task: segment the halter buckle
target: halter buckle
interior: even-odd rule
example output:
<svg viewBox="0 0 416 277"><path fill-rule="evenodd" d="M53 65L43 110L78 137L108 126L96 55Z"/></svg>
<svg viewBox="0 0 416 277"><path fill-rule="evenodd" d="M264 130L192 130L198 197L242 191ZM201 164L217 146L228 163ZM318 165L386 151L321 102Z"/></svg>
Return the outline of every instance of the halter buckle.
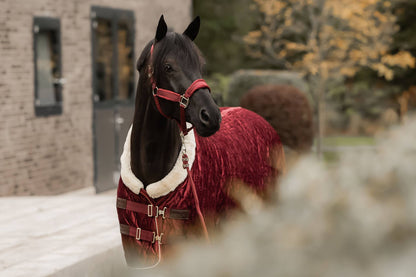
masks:
<svg viewBox="0 0 416 277"><path fill-rule="evenodd" d="M189 98L185 97L186 96L181 95L180 102L179 102L181 107L186 108L187 108L187 107L189 103Z"/></svg>

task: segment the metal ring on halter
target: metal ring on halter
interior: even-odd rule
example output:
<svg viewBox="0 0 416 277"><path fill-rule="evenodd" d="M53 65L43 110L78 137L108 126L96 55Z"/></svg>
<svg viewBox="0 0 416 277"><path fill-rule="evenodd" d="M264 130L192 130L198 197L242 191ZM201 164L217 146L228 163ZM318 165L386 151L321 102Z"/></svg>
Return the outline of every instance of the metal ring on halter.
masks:
<svg viewBox="0 0 416 277"><path fill-rule="evenodd" d="M157 96L157 93L159 89L156 85L155 87L152 91L153 96Z"/></svg>
<svg viewBox="0 0 416 277"><path fill-rule="evenodd" d="M180 106L184 107L182 108L187 108L187 107L189 103L189 98L186 97L182 95L181 96L179 104L180 102Z"/></svg>

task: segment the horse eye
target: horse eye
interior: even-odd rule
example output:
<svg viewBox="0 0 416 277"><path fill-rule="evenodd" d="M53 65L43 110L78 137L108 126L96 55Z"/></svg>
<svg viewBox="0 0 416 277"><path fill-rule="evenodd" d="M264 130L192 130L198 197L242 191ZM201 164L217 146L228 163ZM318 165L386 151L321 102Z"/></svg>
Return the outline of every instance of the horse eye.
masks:
<svg viewBox="0 0 416 277"><path fill-rule="evenodd" d="M168 72L168 73L173 71L173 69L171 65L169 64L165 64L165 71Z"/></svg>

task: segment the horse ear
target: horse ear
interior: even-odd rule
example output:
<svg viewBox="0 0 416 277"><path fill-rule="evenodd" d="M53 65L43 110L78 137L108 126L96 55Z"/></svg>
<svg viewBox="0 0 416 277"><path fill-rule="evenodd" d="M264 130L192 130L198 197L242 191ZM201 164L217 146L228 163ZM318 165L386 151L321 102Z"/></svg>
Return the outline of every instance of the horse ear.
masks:
<svg viewBox="0 0 416 277"><path fill-rule="evenodd" d="M193 41L197 36L199 32L200 26L200 18L198 15L189 25L187 28L183 33L183 34L187 36Z"/></svg>
<svg viewBox="0 0 416 277"><path fill-rule="evenodd" d="M155 39L156 43L157 42L161 40L166 36L167 30L167 25L164 19L164 17L165 16L161 15L157 28Z"/></svg>

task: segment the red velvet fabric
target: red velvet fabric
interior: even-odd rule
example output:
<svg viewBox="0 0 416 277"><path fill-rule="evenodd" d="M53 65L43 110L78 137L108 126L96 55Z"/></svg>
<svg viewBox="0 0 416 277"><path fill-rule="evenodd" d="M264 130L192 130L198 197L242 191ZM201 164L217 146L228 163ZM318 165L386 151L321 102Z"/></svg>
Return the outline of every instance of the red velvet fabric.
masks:
<svg viewBox="0 0 416 277"><path fill-rule="evenodd" d="M269 184L279 173L272 160L272 154L275 149L281 150L281 142L275 130L260 116L250 111L240 108L221 108L222 121L220 130L212 136L205 138L195 135L197 146L195 160L191 169L198 194L202 212L209 229L214 230L219 223L221 218L234 208L238 208L238 204L231 196L231 190L236 189L244 182L259 194L265 193L266 189L270 188ZM171 242L179 237L187 237L202 234L195 208L191 187L188 178L172 192L153 201L160 207L168 207L176 209L190 209L190 220L158 219L160 232ZM143 257L151 263L157 261L157 245L144 241L138 241L134 238L122 235L122 239L126 260L129 265L135 265ZM155 231L155 220L145 215L121 209L117 209L120 223L138 227L148 230ZM125 186L120 178L117 195L122 198L147 204L149 203L143 195L136 195ZM165 253L170 244L162 245L162 253Z"/></svg>

